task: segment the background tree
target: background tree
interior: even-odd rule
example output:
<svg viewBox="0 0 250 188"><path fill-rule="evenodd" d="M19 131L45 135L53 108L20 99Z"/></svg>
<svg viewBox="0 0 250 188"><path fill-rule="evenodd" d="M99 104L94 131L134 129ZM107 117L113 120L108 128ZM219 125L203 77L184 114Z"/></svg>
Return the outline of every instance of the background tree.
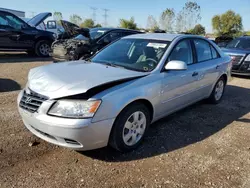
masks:
<svg viewBox="0 0 250 188"><path fill-rule="evenodd" d="M177 14L176 18L175 29L177 32L183 32L186 30L185 27L186 29L185 24L185 19L183 11L181 11Z"/></svg>
<svg viewBox="0 0 250 188"><path fill-rule="evenodd" d="M62 13L60 12L56 12L56 10L53 14L54 21L55 20L58 22L63 19Z"/></svg>
<svg viewBox="0 0 250 188"><path fill-rule="evenodd" d="M157 22L155 18L151 15L149 15L147 19L147 29L150 29L148 30L153 31L159 29L159 27Z"/></svg>
<svg viewBox="0 0 250 188"><path fill-rule="evenodd" d="M71 15L69 20L71 20L69 21L77 25L81 25L80 24L82 20L82 19L79 15L75 14Z"/></svg>
<svg viewBox="0 0 250 188"><path fill-rule="evenodd" d="M205 27L200 24L197 24L197 26L196 24L194 28L187 31L188 32L195 35L205 35L206 34L205 29Z"/></svg>
<svg viewBox="0 0 250 188"><path fill-rule="evenodd" d="M226 35L234 37L237 36L241 35L242 33L243 26L242 25L242 19L240 15L231 10L230 10L225 13L221 15L215 15L212 19L212 24L213 28L218 36L222 35Z"/></svg>
<svg viewBox="0 0 250 188"><path fill-rule="evenodd" d="M131 17L130 20L122 19L120 19L120 23L119 26L121 28L133 29L137 29L137 24L135 22L133 17Z"/></svg>
<svg viewBox="0 0 250 188"><path fill-rule="evenodd" d="M200 7L197 3L197 2L188 1L187 3L186 1L184 8L183 7L183 11L185 18L185 24L186 30L188 30L194 28L195 25L201 20L200 11L201 8Z"/></svg>
<svg viewBox="0 0 250 188"><path fill-rule="evenodd" d="M98 23L98 24L95 25L95 27L102 27L102 25Z"/></svg>
<svg viewBox="0 0 250 188"><path fill-rule="evenodd" d="M176 19L176 31L180 32L184 32L189 30L193 28L201 19L200 13L201 9L201 7L195 2L189 1L185 3L185 5L179 13L177 14Z"/></svg>
<svg viewBox="0 0 250 188"><path fill-rule="evenodd" d="M95 27L95 23L94 23L93 19L85 19L80 25L80 27L87 28L91 28Z"/></svg>
<svg viewBox="0 0 250 188"><path fill-rule="evenodd" d="M165 11L163 11L160 17L160 28L166 31L166 32L170 32L174 30L173 29L175 18L175 14L174 9L167 8Z"/></svg>

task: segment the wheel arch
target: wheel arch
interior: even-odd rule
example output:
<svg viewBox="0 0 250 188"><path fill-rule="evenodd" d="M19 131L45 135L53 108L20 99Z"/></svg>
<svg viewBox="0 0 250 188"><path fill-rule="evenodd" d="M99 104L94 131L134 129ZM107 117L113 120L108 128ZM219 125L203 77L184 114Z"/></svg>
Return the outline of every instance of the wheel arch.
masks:
<svg viewBox="0 0 250 188"><path fill-rule="evenodd" d="M138 103L145 105L148 109L150 114L150 121L154 120L153 119L154 113L154 109L152 103L148 100L144 98L138 98L140 99L136 99L132 101L131 101L122 108L117 114L116 118L122 113L124 109L131 105Z"/></svg>
<svg viewBox="0 0 250 188"><path fill-rule="evenodd" d="M34 48L35 46L36 45L38 41L42 41L43 40L48 41L52 44L53 41L50 37L46 36L38 36L35 40L33 46Z"/></svg>

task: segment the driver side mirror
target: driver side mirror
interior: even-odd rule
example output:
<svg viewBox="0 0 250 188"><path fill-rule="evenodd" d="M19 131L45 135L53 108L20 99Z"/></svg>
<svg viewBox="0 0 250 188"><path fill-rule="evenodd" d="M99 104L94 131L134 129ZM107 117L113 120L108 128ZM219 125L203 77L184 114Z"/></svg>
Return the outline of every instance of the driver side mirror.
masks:
<svg viewBox="0 0 250 188"><path fill-rule="evenodd" d="M187 66L185 62L176 60L171 60L173 61L170 61L166 64L164 68L166 69L164 70L187 70Z"/></svg>

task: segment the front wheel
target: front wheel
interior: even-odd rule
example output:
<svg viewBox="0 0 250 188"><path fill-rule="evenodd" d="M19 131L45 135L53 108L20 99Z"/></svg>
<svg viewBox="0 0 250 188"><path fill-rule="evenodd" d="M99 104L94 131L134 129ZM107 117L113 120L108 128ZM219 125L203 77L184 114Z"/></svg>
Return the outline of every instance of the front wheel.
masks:
<svg viewBox="0 0 250 188"><path fill-rule="evenodd" d="M35 44L35 52L37 56L42 57L48 57L51 49L51 45L49 41L43 40L39 41Z"/></svg>
<svg viewBox="0 0 250 188"><path fill-rule="evenodd" d="M114 126L112 130L109 144L115 149L122 152L127 152L134 149L139 146L142 141L149 126L150 122L150 114L148 109L145 105L138 103L139 104L134 104L130 105L123 110L119 115L116 120L113 126Z"/></svg>
<svg viewBox="0 0 250 188"><path fill-rule="evenodd" d="M223 96L225 88L226 82L224 78L222 76L217 82L215 85L213 90L209 98L209 102L213 103L214 104L218 104L221 100Z"/></svg>

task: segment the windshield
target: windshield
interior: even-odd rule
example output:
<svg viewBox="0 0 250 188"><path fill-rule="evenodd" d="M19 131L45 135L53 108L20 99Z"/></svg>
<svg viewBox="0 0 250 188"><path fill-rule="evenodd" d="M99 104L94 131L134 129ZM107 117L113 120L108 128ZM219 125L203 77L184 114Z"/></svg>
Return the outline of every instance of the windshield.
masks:
<svg viewBox="0 0 250 188"><path fill-rule="evenodd" d="M98 39L99 38L105 34L108 30L102 29L91 29L90 32L90 36L92 40Z"/></svg>
<svg viewBox="0 0 250 188"><path fill-rule="evenodd" d="M121 39L107 47L100 52L90 60L95 63L99 63L112 66L116 66L137 71L148 72L152 71L158 64L166 50L169 44L169 41L164 41L145 39Z"/></svg>
<svg viewBox="0 0 250 188"><path fill-rule="evenodd" d="M229 48L233 48L246 49L250 49L250 38L237 38L228 43L226 47Z"/></svg>

